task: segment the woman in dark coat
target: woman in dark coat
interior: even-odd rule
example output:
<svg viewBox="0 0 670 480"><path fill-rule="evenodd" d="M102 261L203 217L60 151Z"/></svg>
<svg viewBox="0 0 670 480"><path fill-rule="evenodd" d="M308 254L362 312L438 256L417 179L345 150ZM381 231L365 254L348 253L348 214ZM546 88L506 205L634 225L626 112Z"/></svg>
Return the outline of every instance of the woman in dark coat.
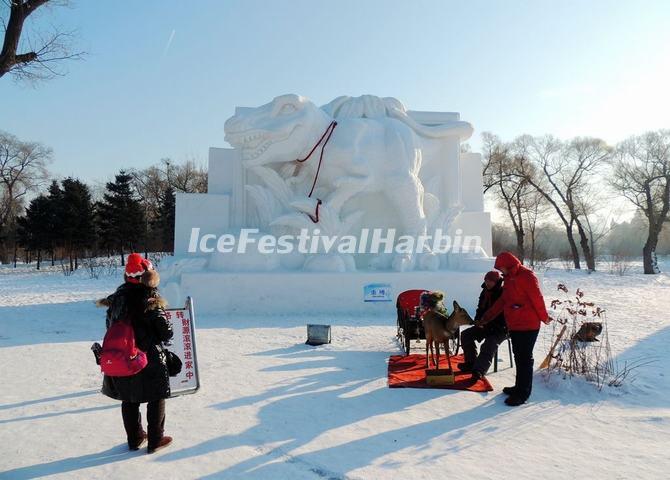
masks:
<svg viewBox="0 0 670 480"><path fill-rule="evenodd" d="M148 454L171 444L172 438L164 435L165 411L165 399L170 397L170 383L162 343L171 339L173 335L172 327L165 314L164 309L165 304L159 295L157 289L159 277L149 261L142 258L139 254L133 253L128 256L124 277L126 281L111 295L97 304L108 307L106 321L107 329L114 322L129 319L133 327L137 347L146 353L148 363L140 372L132 376L118 377L104 375L102 393L112 398L122 401L122 416L130 450L138 450L148 439ZM147 434L142 427L140 409L140 403L147 403Z"/></svg>
<svg viewBox="0 0 670 480"><path fill-rule="evenodd" d="M473 378L477 380L488 372L498 347L507 337L507 328L505 322L504 314L501 313L483 327L472 327L463 331L461 335L462 346L464 354L464 362L457 365L461 371L471 371ZM484 314L502 295L503 287L503 279L497 271L490 271L485 276L474 320L478 322ZM477 351L476 342L483 342L478 355Z"/></svg>

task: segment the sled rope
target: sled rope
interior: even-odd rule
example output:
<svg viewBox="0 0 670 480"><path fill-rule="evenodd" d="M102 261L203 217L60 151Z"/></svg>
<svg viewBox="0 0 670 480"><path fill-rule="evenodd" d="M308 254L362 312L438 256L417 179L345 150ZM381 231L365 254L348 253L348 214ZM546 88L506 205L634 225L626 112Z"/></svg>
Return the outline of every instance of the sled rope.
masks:
<svg viewBox="0 0 670 480"><path fill-rule="evenodd" d="M315 176L308 197L311 198L315 188L318 178L323 159L324 149L330 139L337 124L337 122L333 120L326 129L321 137L304 159L296 159L296 162L303 163L308 160L315 151L320 144L321 146L320 156ZM322 203L322 200L317 198L317 203L314 215L308 214L313 223L319 223L319 208Z"/></svg>

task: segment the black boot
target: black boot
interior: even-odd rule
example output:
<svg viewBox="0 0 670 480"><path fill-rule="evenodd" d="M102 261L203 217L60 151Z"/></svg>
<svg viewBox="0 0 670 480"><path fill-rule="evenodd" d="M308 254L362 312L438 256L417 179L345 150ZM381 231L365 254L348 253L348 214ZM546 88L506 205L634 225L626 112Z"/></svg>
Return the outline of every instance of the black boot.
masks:
<svg viewBox="0 0 670 480"><path fill-rule="evenodd" d="M513 407L522 405L527 401L519 397L512 395L505 400L505 404L509 406L513 406Z"/></svg>
<svg viewBox="0 0 670 480"><path fill-rule="evenodd" d="M457 364L457 369L458 367L459 371L464 373L471 372L473 367L473 363L467 362L462 362Z"/></svg>
<svg viewBox="0 0 670 480"><path fill-rule="evenodd" d="M149 444L147 452L148 454L152 454L159 450L160 450L166 447L172 443L172 437L168 436L164 436L155 444Z"/></svg>
<svg viewBox="0 0 670 480"><path fill-rule="evenodd" d="M516 391L516 386L512 386L514 387L504 387L502 390L502 392L506 395L513 395Z"/></svg>
<svg viewBox="0 0 670 480"><path fill-rule="evenodd" d="M146 432L143 432L141 437L138 442L133 444L129 444L129 449L132 451L136 451L140 449L146 442L147 440L147 436Z"/></svg>

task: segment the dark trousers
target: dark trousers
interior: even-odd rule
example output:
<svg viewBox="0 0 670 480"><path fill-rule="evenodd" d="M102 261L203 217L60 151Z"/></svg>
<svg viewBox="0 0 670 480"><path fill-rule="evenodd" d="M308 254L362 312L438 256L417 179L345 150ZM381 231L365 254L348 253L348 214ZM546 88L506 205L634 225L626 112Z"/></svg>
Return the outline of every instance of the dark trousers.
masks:
<svg viewBox="0 0 670 480"><path fill-rule="evenodd" d="M140 443L145 434L142 426L140 408L140 403L127 402L123 401L121 407L124 426L127 434L128 446L133 447ZM149 446L157 445L163 436L165 419L165 399L158 400L147 403L147 434Z"/></svg>
<svg viewBox="0 0 670 480"><path fill-rule="evenodd" d="M532 389L533 373L533 349L538 336L539 330L534 330L530 331L509 331L516 365L516 372L515 395L525 401L530 397Z"/></svg>
<svg viewBox="0 0 670 480"><path fill-rule="evenodd" d="M484 328L472 327L465 330L461 333L461 342L464 354L464 362L472 365L472 370L485 374L488 372L498 347L506 338L506 333L502 332L491 332ZM475 342L483 342L477 354L477 347Z"/></svg>

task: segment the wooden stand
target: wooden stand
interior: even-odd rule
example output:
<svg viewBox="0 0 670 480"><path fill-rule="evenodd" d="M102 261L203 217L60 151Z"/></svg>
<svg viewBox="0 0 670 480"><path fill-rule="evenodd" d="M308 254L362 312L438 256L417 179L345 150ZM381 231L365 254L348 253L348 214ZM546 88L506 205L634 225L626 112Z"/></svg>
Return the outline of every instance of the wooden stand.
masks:
<svg viewBox="0 0 670 480"><path fill-rule="evenodd" d="M455 376L452 369L425 369L426 377L426 383L429 385L439 386L442 385L453 385L455 382Z"/></svg>

